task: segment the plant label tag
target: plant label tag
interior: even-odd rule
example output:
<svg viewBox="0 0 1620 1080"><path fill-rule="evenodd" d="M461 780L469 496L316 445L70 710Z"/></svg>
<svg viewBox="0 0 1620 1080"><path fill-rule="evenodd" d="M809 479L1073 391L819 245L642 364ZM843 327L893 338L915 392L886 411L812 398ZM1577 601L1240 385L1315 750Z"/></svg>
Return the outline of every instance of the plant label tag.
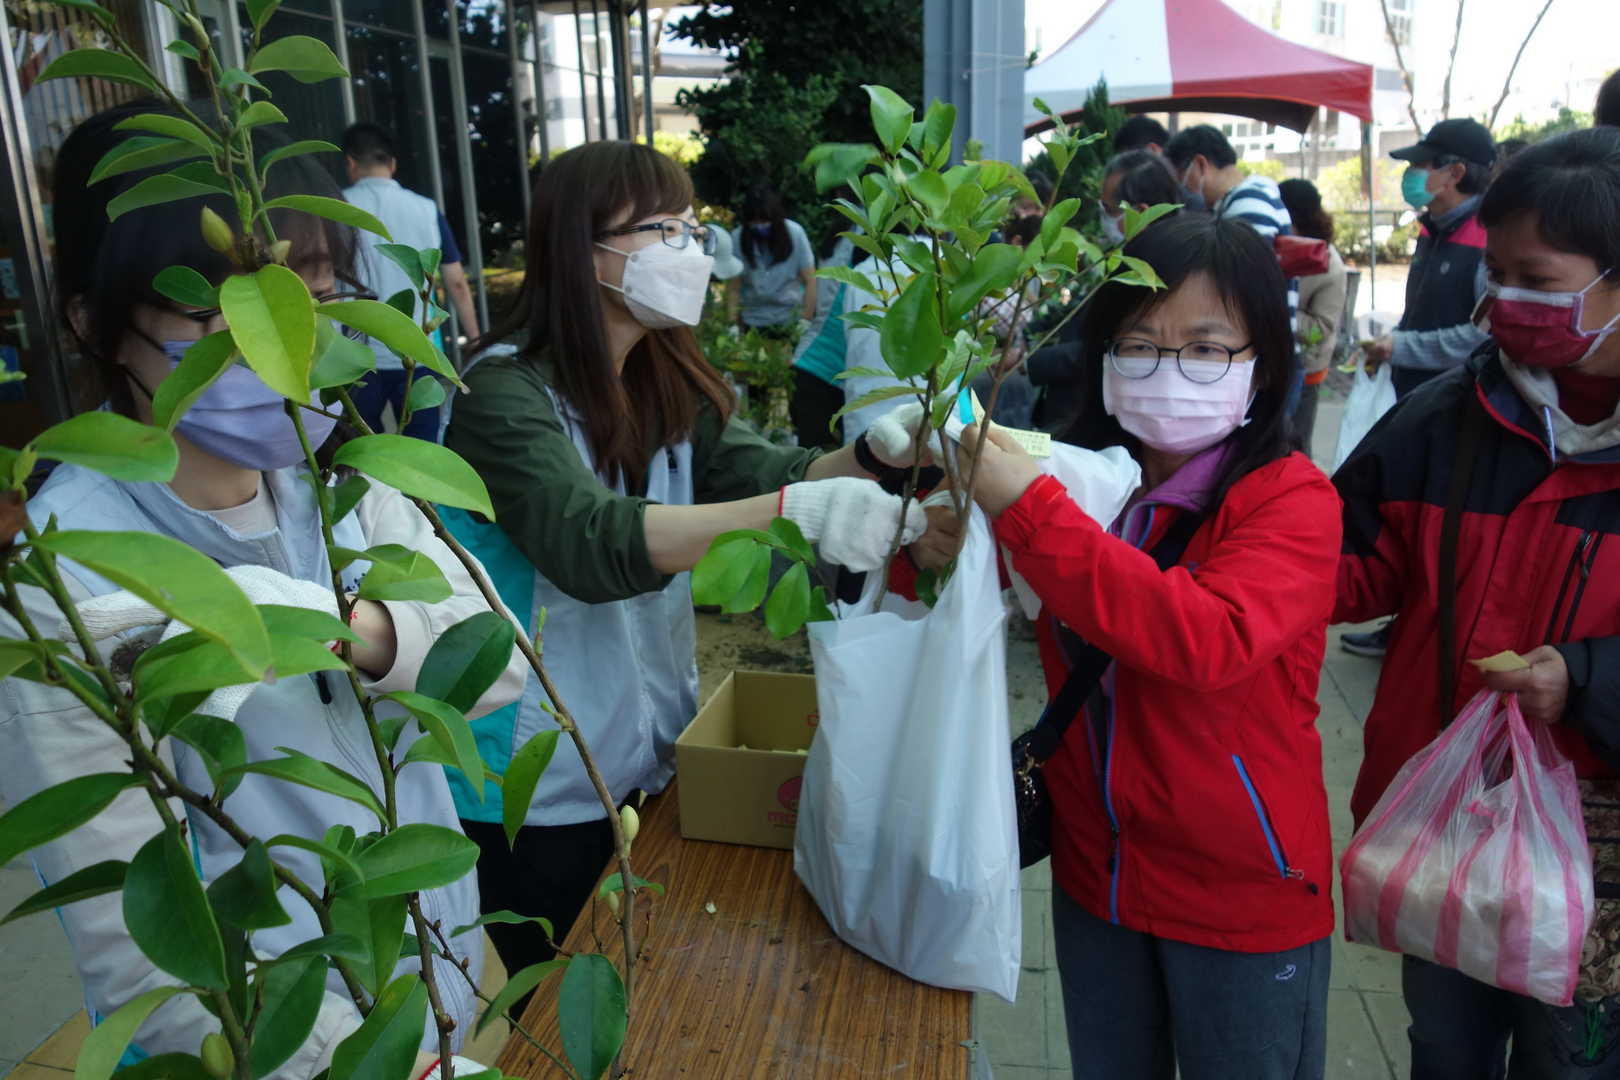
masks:
<svg viewBox="0 0 1620 1080"><path fill-rule="evenodd" d="M1480 672L1489 672L1500 673L1527 669L1532 666L1519 654L1511 650L1507 650L1485 658L1474 659L1470 661Z"/></svg>
<svg viewBox="0 0 1620 1080"><path fill-rule="evenodd" d="M943 429L944 435L954 442L959 442L962 431L966 426L984 421L986 411L972 388L964 388L959 392L956 407L948 417ZM996 430L1010 436L1026 453L1035 458L1051 458L1051 436L1045 432L1011 428L995 423Z"/></svg>

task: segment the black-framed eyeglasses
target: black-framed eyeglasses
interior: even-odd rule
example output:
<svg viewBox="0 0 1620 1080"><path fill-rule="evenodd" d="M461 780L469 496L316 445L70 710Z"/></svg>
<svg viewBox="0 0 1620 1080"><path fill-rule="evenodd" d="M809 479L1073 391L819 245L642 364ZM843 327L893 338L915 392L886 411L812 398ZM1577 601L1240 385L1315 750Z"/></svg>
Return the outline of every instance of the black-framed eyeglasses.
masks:
<svg viewBox="0 0 1620 1080"><path fill-rule="evenodd" d="M1233 348L1216 342L1196 341L1175 349L1162 347L1146 339L1128 337L1109 341L1106 347L1110 364L1120 376L1129 379L1146 379L1155 373L1162 357L1167 355L1175 358L1179 372L1192 383L1212 384L1225 376L1236 356L1252 347L1252 343Z"/></svg>
<svg viewBox="0 0 1620 1080"><path fill-rule="evenodd" d="M317 304L322 304L358 300L379 300L377 294L367 291L336 291L318 295L313 298ZM205 325L221 315L223 310L217 307L205 309L190 309L174 308L175 312L181 316L200 325ZM357 340L365 335L361 332L345 325L339 324L341 330L346 336Z"/></svg>
<svg viewBox="0 0 1620 1080"><path fill-rule="evenodd" d="M708 225L695 225L683 219L670 218L659 222L624 227L603 231L597 234L597 239L653 231L659 232L663 243L678 250L685 249L690 241L695 238L700 245L703 254L712 256L716 251L717 241L715 230Z"/></svg>

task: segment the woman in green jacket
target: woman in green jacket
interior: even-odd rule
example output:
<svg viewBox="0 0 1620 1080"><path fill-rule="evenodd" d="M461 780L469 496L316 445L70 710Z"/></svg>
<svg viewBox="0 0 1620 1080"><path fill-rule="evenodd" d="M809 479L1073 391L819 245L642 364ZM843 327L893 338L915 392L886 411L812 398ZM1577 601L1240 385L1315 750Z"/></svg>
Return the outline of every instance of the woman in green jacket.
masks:
<svg viewBox="0 0 1620 1080"><path fill-rule="evenodd" d="M886 469L866 443L830 454L769 444L733 418L731 393L700 352L692 331L707 295L713 241L691 212L692 188L684 170L657 151L628 142L596 142L571 150L545 167L533 191L526 278L512 312L480 344L488 348L465 377L470 391L456 402L445 442L480 471L493 499L496 523L454 514L456 534L483 560L509 608L535 635L543 608L547 670L584 733L615 799L662 790L673 774L673 743L697 709L694 623L688 574L718 534L741 528L764 529L778 514L793 519L828 559L861 571L879 567L899 522L900 502L870 478ZM549 919L560 942L611 854L611 828L570 740L562 739L512 849L502 833L499 798L477 799L454 773L466 833L483 846L479 875L485 911L508 910ZM485 759L498 773L531 735L555 724L542 707L542 690L532 677L520 702L474 724ZM547 958L552 952L535 924L490 926L492 937L509 972ZM927 523L914 508L908 515L908 535L920 534Z"/></svg>

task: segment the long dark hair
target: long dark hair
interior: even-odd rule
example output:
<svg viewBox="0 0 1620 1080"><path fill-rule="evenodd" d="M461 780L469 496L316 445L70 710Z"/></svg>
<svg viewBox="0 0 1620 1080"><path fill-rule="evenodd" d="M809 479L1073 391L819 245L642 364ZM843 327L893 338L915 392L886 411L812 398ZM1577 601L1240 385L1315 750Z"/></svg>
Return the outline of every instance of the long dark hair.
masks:
<svg viewBox="0 0 1620 1080"><path fill-rule="evenodd" d="M57 156L53 181L53 215L55 230L54 297L57 314L74 335L104 383L107 400L118 412L133 415L133 393L116 360L123 340L133 327L134 308L142 304L171 309L175 304L155 291L151 282L160 271L172 265L188 266L216 285L233 271L232 262L205 244L199 225L202 206L210 207L227 221L236 222L237 210L228 195L184 199L130 211L108 222L107 203L149 176L177 168L172 164L126 173L90 184L89 178L104 154L128 139L150 133L116 129L118 124L139 114L180 115L159 100L147 99L122 104L88 117L69 134ZM306 214L277 209L270 216L278 238L292 240L291 266L325 255L330 258L337 279L354 286L355 238L353 228ZM266 195L310 194L341 198L339 187L313 155L299 155L281 160L268 175ZM281 135L260 128L253 131L256 154L288 143Z"/></svg>
<svg viewBox="0 0 1620 1080"><path fill-rule="evenodd" d="M1141 204L1148 206L1182 203L1184 199L1180 186L1162 156L1146 150L1128 150L1117 155L1105 165L1105 175L1122 174L1115 194L1120 204L1134 206Z"/></svg>
<svg viewBox="0 0 1620 1080"><path fill-rule="evenodd" d="M1598 127L1565 132L1542 140L1513 157L1487 190L1478 212L1480 222L1489 230L1523 213L1536 213L1540 237L1555 249L1591 257L1611 285L1620 281L1620 127Z"/></svg>
<svg viewBox="0 0 1620 1080"><path fill-rule="evenodd" d="M755 185L746 191L740 215L743 259L751 266L770 265L784 261L792 254L792 240L787 227L785 209L781 198L775 190L765 185ZM753 225L760 222L769 222L768 236L762 237L755 233ZM759 258L762 247L768 258Z"/></svg>
<svg viewBox="0 0 1620 1080"><path fill-rule="evenodd" d="M1289 213L1295 232L1304 236L1329 242L1333 242L1333 219L1331 214L1325 210L1320 192L1310 180L1297 178L1283 181L1279 186L1282 199Z"/></svg>
<svg viewBox="0 0 1620 1080"><path fill-rule="evenodd" d="M597 236L617 221L632 222L656 213L683 214L692 206L693 188L685 170L655 149L626 141L598 141L571 149L543 167L533 188L527 240L528 268L511 310L472 348L476 351L526 331L526 356L534 363L547 351L555 368L555 388L581 416L596 466L611 482L623 476L630 491L642 488L655 438L670 446L691 436L703 397L709 399L724 422L731 414L734 400L724 381L704 357L690 328L648 330L627 357L622 373L616 372L605 334L603 306L593 261Z"/></svg>
<svg viewBox="0 0 1620 1080"><path fill-rule="evenodd" d="M1284 407L1294 354L1285 283L1272 247L1244 222L1198 214L1183 214L1156 223L1126 243L1123 253L1147 261L1165 282L1164 292L1110 281L1095 293L1082 316L1081 345L1087 391L1085 407L1065 440L1094 450L1122 444L1139 456L1140 446L1102 407L1102 385L1106 345L1129 320L1145 315L1196 274L1206 274L1217 294L1247 334L1255 352L1254 398L1247 423L1227 438L1232 449L1215 484L1212 505L1217 505L1234 483L1252 471L1291 452L1294 448ZM1160 342L1166 346L1186 343Z"/></svg>

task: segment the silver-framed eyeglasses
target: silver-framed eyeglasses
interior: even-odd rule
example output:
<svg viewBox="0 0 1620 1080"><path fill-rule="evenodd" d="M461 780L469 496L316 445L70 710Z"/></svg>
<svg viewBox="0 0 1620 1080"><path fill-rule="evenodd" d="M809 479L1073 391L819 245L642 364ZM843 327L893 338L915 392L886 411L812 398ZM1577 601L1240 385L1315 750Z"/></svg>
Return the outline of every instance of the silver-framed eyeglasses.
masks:
<svg viewBox="0 0 1620 1080"><path fill-rule="evenodd" d="M683 219L670 218L657 222L606 230L597 234L597 239L653 231L659 232L663 243L677 250L685 249L690 241L696 239L704 255L712 255L716 252L717 241L714 228L706 225L695 225Z"/></svg>
<svg viewBox="0 0 1620 1080"><path fill-rule="evenodd" d="M1216 382L1225 376L1236 356L1252 348L1252 343L1239 347L1230 347L1216 342L1196 341L1175 349L1160 346L1143 338L1126 337L1109 341L1106 346L1109 363L1120 376L1129 379L1146 379L1154 374L1164 356L1174 357L1181 375L1194 383L1207 384Z"/></svg>

